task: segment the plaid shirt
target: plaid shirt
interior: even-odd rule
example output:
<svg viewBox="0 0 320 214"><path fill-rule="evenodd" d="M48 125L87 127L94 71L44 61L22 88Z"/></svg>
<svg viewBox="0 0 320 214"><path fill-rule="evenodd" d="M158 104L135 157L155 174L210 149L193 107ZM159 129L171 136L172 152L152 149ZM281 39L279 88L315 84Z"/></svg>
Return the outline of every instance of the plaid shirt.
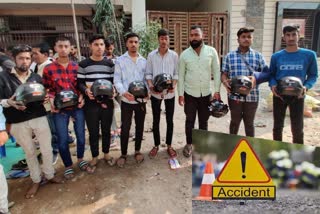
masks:
<svg viewBox="0 0 320 214"><path fill-rule="evenodd" d="M56 61L55 61L46 66L43 71L43 83L46 88L49 89L49 96L51 97L55 97L55 94L63 90L72 90L79 95L81 93L78 91L77 84L77 78L78 64L74 62L70 61L66 69Z"/></svg>
<svg viewBox="0 0 320 214"><path fill-rule="evenodd" d="M238 48L236 51L232 51L227 54L224 58L222 66L222 71L220 72L224 72L227 73L230 79L231 79L236 76L242 75L247 76L253 76L253 72L249 70L242 58L240 54L241 54L240 50ZM243 55L245 59L253 69L253 70L257 72L261 72L266 65L266 63L264 57L258 52L250 48L249 51L244 54ZM230 99L239 101L254 102L258 102L259 98L259 91L257 85L256 87L252 89L248 95L245 98L241 96L241 97L236 96L231 94L228 95Z"/></svg>

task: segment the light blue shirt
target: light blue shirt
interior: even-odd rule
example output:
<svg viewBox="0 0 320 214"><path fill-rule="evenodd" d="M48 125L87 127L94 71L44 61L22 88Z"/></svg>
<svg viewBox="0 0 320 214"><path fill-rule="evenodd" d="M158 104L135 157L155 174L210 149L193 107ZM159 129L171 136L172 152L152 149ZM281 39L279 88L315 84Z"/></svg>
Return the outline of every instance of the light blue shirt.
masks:
<svg viewBox="0 0 320 214"><path fill-rule="evenodd" d="M5 124L6 120L3 113L3 109L1 105L0 106L0 131L6 130L6 128Z"/></svg>
<svg viewBox="0 0 320 214"><path fill-rule="evenodd" d="M129 84L134 81L144 81L147 87L146 79L145 81L146 63L146 59L144 58L139 54L138 58L137 58L136 62L134 62L127 52L126 53L117 58L115 63L114 84L118 92L120 93L122 101L132 104L136 104L138 102L133 101L133 102L128 101L123 95L124 93L128 91Z"/></svg>
<svg viewBox="0 0 320 214"><path fill-rule="evenodd" d="M171 75L173 80L178 80L178 62L179 58L177 53L169 49L168 50L166 54L162 57L159 52L159 49L157 49L153 51L148 55L146 71L146 80L152 80L158 75L164 73L169 74ZM166 99L170 99L174 97L175 96L174 92L166 94L165 94L163 98ZM156 97L158 99L162 99L161 95L159 94L153 94L152 92L152 96Z"/></svg>

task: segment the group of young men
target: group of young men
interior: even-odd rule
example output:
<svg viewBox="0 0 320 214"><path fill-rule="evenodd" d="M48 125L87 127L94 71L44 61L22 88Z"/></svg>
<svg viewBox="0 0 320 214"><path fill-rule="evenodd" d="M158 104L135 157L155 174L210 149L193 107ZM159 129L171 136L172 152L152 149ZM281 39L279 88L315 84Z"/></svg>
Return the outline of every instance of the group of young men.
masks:
<svg viewBox="0 0 320 214"><path fill-rule="evenodd" d="M246 136L254 136L254 119L258 104L259 96L258 84L262 78L270 82L274 98L274 131L274 140L282 140L282 132L286 107L289 106L292 126L293 143L303 143L303 95L289 103L285 102L277 92L275 87L279 79L284 76L296 76L302 80L305 92L314 85L318 76L316 57L315 52L298 47L299 32L296 27L288 26L283 29L283 37L287 48L272 55L270 70L266 64L264 57L258 52L250 48L253 38L253 29L243 27L237 32L239 48L227 54L224 58L221 72L217 50L203 43L203 33L200 26L193 26L190 30L190 47L183 51L179 57L177 53L169 49L170 40L169 33L165 28L158 31L159 47L150 53L146 59L139 54L140 37L134 33L127 34L125 39L127 52L116 58L112 54L113 46L108 52L109 58L105 56L106 44L103 35L94 35L89 41L91 56L78 62L70 60L71 44L69 38L61 37L56 39L54 50L57 56L56 60L39 60L39 55L48 55L42 51L42 46L19 45L12 50L15 66L0 73L0 97L7 123L11 125L10 132L25 151L31 177L33 183L25 197L32 198L38 190L43 174L48 181L55 183L62 182L54 174L51 138L56 135L57 146L65 168L64 177L70 179L74 177L73 163L69 149L68 128L70 117L72 119L77 140L77 166L83 171L93 174L98 161L99 151L99 132L101 128L103 160L111 166L115 164L122 168L126 163L128 152L128 144L133 112L135 121L135 136L134 157L137 163L141 163L144 159L141 149L146 111L146 103L137 102L133 94L129 93L129 84L135 81L143 81L147 88L152 106L154 145L149 153L150 158L156 157L160 143L160 125L161 104L164 99L167 126L166 137L167 153L173 159L178 153L172 148L174 110L175 106L175 90L177 86L179 105L183 106L186 117L185 125L186 143L182 154L189 158L192 154L192 131L198 114L199 129L207 130L209 115L208 107L211 99L221 100L220 87L222 82L228 92L228 101L231 113L230 134L237 134L243 118ZM93 95L91 87L94 82L100 79L109 80L114 86L114 97L121 96L121 156L115 160L109 153L110 145L110 132L114 111L114 99L103 102L98 101ZM19 104L15 99L15 91L18 86L27 82L37 82L43 84L47 91L46 104L27 108ZM230 79L239 75L249 76L252 81L253 88L245 99L230 93ZM58 110L54 103L54 97L63 90L72 90L79 98L76 106ZM171 74L173 87L164 94L156 91L153 83L154 77L161 73ZM92 158L90 162L83 160L85 147L85 123L87 124ZM42 171L36 156L36 148L32 140L32 132L38 139L43 159ZM37 74L30 69L32 56L37 65ZM46 111L50 111L48 120ZM295 64L302 66L285 66ZM55 132L51 134L53 125Z"/></svg>

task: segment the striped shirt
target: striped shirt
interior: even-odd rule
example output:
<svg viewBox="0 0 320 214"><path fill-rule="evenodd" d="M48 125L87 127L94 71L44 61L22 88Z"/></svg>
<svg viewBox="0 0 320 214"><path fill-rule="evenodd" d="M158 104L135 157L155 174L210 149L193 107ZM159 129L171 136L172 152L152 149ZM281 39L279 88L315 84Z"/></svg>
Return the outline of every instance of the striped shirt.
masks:
<svg viewBox="0 0 320 214"><path fill-rule="evenodd" d="M145 76L146 80L153 80L155 76L156 76L163 73L169 74L172 76L173 80L178 80L178 57L177 53L169 49L168 50L166 54L162 57L160 54L158 49L152 51L148 56L146 70L146 74ZM171 93L165 94L163 98L166 99L170 99L174 97L175 93L173 92ZM151 93L152 96L158 99L162 99L161 94L157 94Z"/></svg>
<svg viewBox="0 0 320 214"><path fill-rule="evenodd" d="M138 58L137 58L136 62L133 61L129 55L127 51L126 53L122 55L116 59L115 68L114 79L114 83L117 90L120 94L122 101L132 104L136 104L138 103L134 101L132 102L128 101L123 95L124 93L128 91L129 84L134 81L144 81L147 87L147 84L145 80L146 64L146 59L144 58L139 54Z"/></svg>
<svg viewBox="0 0 320 214"><path fill-rule="evenodd" d="M86 94L85 91L88 88L93 84L95 80L102 79L108 80L113 83L114 73L114 65L112 61L105 58L104 58L100 61L95 61L90 58L88 58L79 62L79 66L77 76L78 86L80 90L83 94ZM86 102L90 101L86 95Z"/></svg>
<svg viewBox="0 0 320 214"><path fill-rule="evenodd" d="M249 70L241 56L241 53L239 49L235 50L237 51L232 51L227 54L224 58L222 66L222 71L220 72L224 72L227 73L230 79L231 79L236 76L242 75L247 76L253 76L253 72ZM264 57L258 52L250 48L249 51L244 54L243 55L245 59L255 72L260 72L266 67L266 63ZM259 98L259 91L257 85L256 87L252 89L248 95L245 98L241 96L241 97L230 94L228 95L230 99L234 100L250 102L258 102Z"/></svg>

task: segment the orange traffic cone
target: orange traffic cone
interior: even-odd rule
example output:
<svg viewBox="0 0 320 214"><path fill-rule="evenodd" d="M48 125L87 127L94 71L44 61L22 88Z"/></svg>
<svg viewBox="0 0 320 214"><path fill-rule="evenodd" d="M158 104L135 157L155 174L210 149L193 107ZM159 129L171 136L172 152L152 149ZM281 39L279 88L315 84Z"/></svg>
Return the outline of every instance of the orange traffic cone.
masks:
<svg viewBox="0 0 320 214"><path fill-rule="evenodd" d="M213 167L211 162L207 162L206 165L203 177L202 182L200 189L199 196L195 198L197 199L195 200L212 200L212 185L215 179L215 176L213 171Z"/></svg>

